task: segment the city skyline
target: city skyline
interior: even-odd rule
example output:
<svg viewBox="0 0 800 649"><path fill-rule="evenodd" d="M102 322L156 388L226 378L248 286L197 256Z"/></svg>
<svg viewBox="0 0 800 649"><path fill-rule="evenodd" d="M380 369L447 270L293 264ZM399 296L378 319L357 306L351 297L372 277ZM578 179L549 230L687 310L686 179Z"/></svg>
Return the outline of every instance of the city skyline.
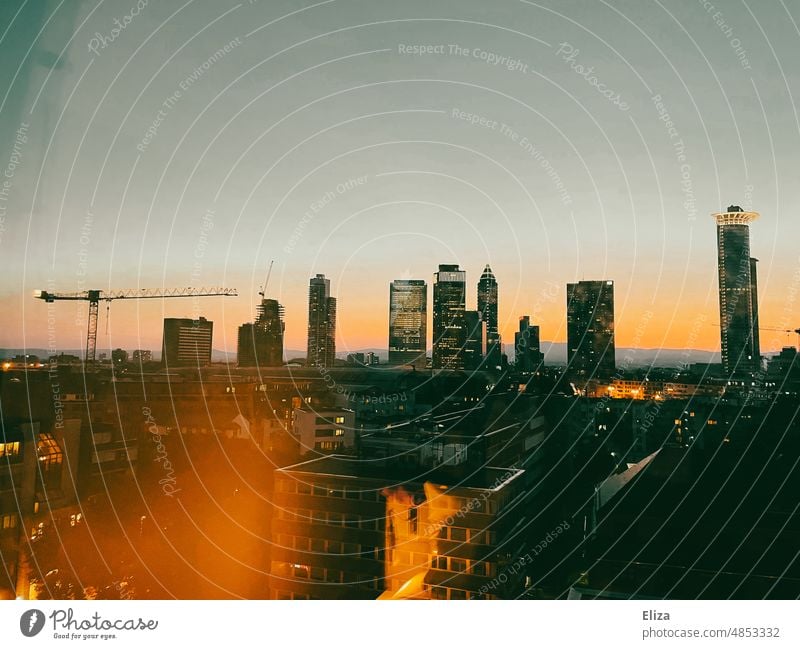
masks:
<svg viewBox="0 0 800 649"><path fill-rule="evenodd" d="M607 7L592 8L592 34L550 9L520 11L513 24L481 25L482 3L460 2L461 21L448 21L429 3L409 2L404 23L391 3L369 3L373 28L356 28L360 6L323 6L291 16L266 3L196 7L177 23L162 7L148 6L110 48L87 51L89 40L120 16L104 4L89 19L87 7L72 2L42 33L30 57L10 46L0 139L15 156L3 198L2 253L10 268L0 294L0 347L46 347L47 312L29 299L34 289L78 290L97 287L176 286L222 283L239 289L241 300L203 305L204 315L218 324L218 349L235 350L238 324L249 321L266 262L276 259L269 295L286 307L286 347L305 348L303 277L325 271L342 306L337 345L341 350L382 347L388 322L382 285L405 274L430 280L433 261L458 263L475 279L487 262L504 286L498 325L504 340L511 341L520 315L539 309L542 340L566 341L563 285L589 277L616 278L619 346L719 349L718 330L686 321L685 311L717 320L715 236L707 215L732 203L763 214L752 240L759 260L762 323L795 327L800 313L785 298L797 284L792 224L800 208L800 189L793 183L797 126L786 76L775 66L793 34L783 8L730 6L723 11L741 41L747 32L748 71L705 10L689 0L629 20ZM192 315L176 304L117 305L103 348L159 348L158 332L142 331L137 322ZM59 348L81 348L75 311L57 307ZM25 43L44 27L40 12L25 7L8 36ZM574 68L591 64L599 80L621 94L628 110L605 99ZM443 43L442 55L410 56L399 45ZM471 55L474 48L520 62L517 70ZM162 67L161 49L177 41L187 44ZM283 54L272 38L304 43ZM305 41L307 29L324 35L340 26L347 31ZM786 338L768 336L762 346L775 351ZM605 45L622 32L628 35L612 53ZM563 292L551 301L540 296L553 285ZM649 310L655 315L640 336L636 331ZM567 1L558 10L568 16L580 6ZM467 56L451 53L450 45L468 46ZM254 25L281 21L248 36ZM134 56L119 76L118 62ZM150 35L152 47L136 48ZM767 43L759 26L775 37ZM63 35L79 29L72 43Z"/></svg>

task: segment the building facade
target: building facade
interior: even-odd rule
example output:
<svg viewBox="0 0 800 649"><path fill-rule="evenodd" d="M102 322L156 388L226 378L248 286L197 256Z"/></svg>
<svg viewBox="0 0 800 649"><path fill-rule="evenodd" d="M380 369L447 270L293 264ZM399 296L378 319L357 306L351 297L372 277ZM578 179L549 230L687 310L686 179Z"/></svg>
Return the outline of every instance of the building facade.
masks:
<svg viewBox="0 0 800 649"><path fill-rule="evenodd" d="M309 288L308 341L306 362L308 366L325 367L333 367L335 357L336 298L330 296L330 281L322 274L318 274L310 279Z"/></svg>
<svg viewBox="0 0 800 649"><path fill-rule="evenodd" d="M465 311L464 319L466 331L466 340L463 352L463 365L465 370L478 370L482 366L487 354L487 324L480 311Z"/></svg>
<svg viewBox="0 0 800 649"><path fill-rule="evenodd" d="M517 370L524 373L532 373L536 371L543 362L544 359L541 350L539 326L530 324L530 316L525 315L520 317L519 327L519 331L515 333L515 362Z"/></svg>
<svg viewBox="0 0 800 649"><path fill-rule="evenodd" d="M437 369L464 369L463 349L466 342L465 309L466 283L466 273L456 265L440 265L439 270L434 276L433 301L433 345L432 368Z"/></svg>
<svg viewBox="0 0 800 649"><path fill-rule="evenodd" d="M353 410L341 408L308 408L297 409L294 414L294 435L299 443L301 456L313 452L318 454L333 453L341 453L354 448L355 444L355 414Z"/></svg>
<svg viewBox="0 0 800 649"><path fill-rule="evenodd" d="M486 349L485 354L487 367L495 369L501 365L502 359L502 346L499 332L498 309L498 284L491 268L487 263L480 278L477 288L477 310L482 314L482 318L486 324Z"/></svg>
<svg viewBox="0 0 800 649"><path fill-rule="evenodd" d="M583 281L567 285L567 315L568 371L573 375L587 378L613 375L615 367L614 282L609 280Z"/></svg>
<svg viewBox="0 0 800 649"><path fill-rule="evenodd" d="M395 280L390 285L389 344L389 363L393 365L410 365L423 370L426 366L427 332L427 283L423 280Z"/></svg>
<svg viewBox="0 0 800 649"><path fill-rule="evenodd" d="M758 218L758 213L743 211L741 207L732 205L724 212L713 214L717 227L719 295L722 365L728 375L757 372L761 367L760 346L758 330L757 260L750 256L749 224Z"/></svg>
<svg viewBox="0 0 800 649"><path fill-rule="evenodd" d="M199 367L209 365L211 360L213 329L213 322L201 317L196 320L189 318L165 318L163 329L162 363L168 367Z"/></svg>

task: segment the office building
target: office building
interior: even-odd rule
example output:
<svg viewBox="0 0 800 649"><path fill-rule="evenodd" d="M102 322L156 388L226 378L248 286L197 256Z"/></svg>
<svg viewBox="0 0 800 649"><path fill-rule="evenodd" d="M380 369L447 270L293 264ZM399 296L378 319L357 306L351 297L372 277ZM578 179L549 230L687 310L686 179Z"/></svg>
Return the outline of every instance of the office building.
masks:
<svg viewBox="0 0 800 649"><path fill-rule="evenodd" d="M466 340L463 351L463 365L465 370L478 370L482 365L487 352L487 324L480 311L465 311L464 316L464 320L466 332Z"/></svg>
<svg viewBox="0 0 800 649"><path fill-rule="evenodd" d="M610 376L615 370L614 299L614 282L609 280L600 281L583 281L567 285L567 317L568 371L571 375L588 378Z"/></svg>
<svg viewBox="0 0 800 649"><path fill-rule="evenodd" d="M169 367L191 366L196 367L209 365L211 361L213 326L213 322L201 317L196 320L189 318L165 318L163 328L162 363Z"/></svg>
<svg viewBox="0 0 800 649"><path fill-rule="evenodd" d="M246 323L239 327L237 351L237 362L240 367L277 367L283 365L283 340L285 327L283 306L276 300L263 298L257 308L257 316L254 323Z"/></svg>
<svg viewBox="0 0 800 649"><path fill-rule="evenodd" d="M534 373L544 360L540 345L540 333L539 326L530 324L530 316L525 315L520 317L519 326L519 331L515 333L515 361L516 369L523 373Z"/></svg>
<svg viewBox="0 0 800 649"><path fill-rule="evenodd" d="M502 365L502 346L499 332L498 311L498 284L491 268L487 263L479 281L477 289L477 310L482 314L482 318L486 324L486 367L494 369Z"/></svg>
<svg viewBox="0 0 800 649"><path fill-rule="evenodd" d="M749 224L758 218L758 213L744 211L738 206L729 206L727 211L713 214L717 225L718 266L721 346L723 367L728 375L757 372L761 367L760 346L758 331L757 260L750 256Z"/></svg>
<svg viewBox="0 0 800 649"><path fill-rule="evenodd" d="M307 366L330 367L334 366L335 350L336 307L336 298L330 296L330 281L322 274L318 274L309 282L309 300L307 362Z"/></svg>
<svg viewBox="0 0 800 649"><path fill-rule="evenodd" d="M463 369L463 349L466 342L466 329L464 320L466 287L466 273L456 265L439 265L439 271L434 275L433 300L433 350L432 365L434 369Z"/></svg>
<svg viewBox="0 0 800 649"><path fill-rule="evenodd" d="M395 280L390 285L389 344L389 363L393 365L410 365L423 370L426 365L427 325L427 283L423 280Z"/></svg>

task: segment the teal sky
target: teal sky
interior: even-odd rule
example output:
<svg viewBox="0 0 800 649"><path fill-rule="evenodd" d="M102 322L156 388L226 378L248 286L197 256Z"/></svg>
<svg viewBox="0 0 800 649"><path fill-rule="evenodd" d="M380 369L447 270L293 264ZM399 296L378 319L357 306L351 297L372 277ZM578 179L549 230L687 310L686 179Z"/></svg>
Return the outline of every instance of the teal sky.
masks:
<svg viewBox="0 0 800 649"><path fill-rule="evenodd" d="M240 297L199 301L202 314L215 321L215 348L235 350L236 326L250 318L270 259L276 260L267 293L286 305L287 348L305 349L307 278L325 272L339 301L338 349L386 346L389 282L397 277L431 279L438 263L459 263L468 273L470 307L482 266L490 262L500 284L501 332L508 343L522 313L533 314L545 340L565 339L565 283L581 279L615 279L619 346L718 348L715 228L709 214L733 203L762 212L751 232L753 254L759 258L762 323L780 328L800 326L796 295L800 286L799 85L800 1L755 2L682 0L666 2L372 1L141 1L137 0L5 2L0 6L0 174L2 228L0 235L0 347L47 346L51 334L59 348L82 347L85 305L57 303L49 330L46 305L31 297L33 290L219 285L239 288ZM190 299L150 303L115 303L109 328L102 322L98 347L160 348L162 317L194 314ZM765 351L786 343L785 335L761 334ZM433 46L421 56L407 51L414 46Z"/></svg>

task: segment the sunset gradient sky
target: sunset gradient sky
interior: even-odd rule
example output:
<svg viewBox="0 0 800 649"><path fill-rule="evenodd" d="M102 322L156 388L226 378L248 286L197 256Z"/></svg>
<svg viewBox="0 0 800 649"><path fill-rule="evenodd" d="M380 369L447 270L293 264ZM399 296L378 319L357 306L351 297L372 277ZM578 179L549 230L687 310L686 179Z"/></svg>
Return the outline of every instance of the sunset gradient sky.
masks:
<svg viewBox="0 0 800 649"><path fill-rule="evenodd" d="M374 1L144 2L135 16L136 0L26 3L10 0L0 6L0 191L0 260L0 346L78 348L85 342L85 303L56 303L50 324L46 304L32 298L33 290L218 285L239 288L240 298L115 303L107 330L102 309L98 347L161 349L161 318L199 313L215 322L214 348L235 351L237 325L252 318L268 262L276 260L267 293L286 307L286 348L305 350L307 280L318 272L329 276L338 304L337 351L387 346L389 281L420 277L430 283L439 263L458 263L468 272L468 308L474 308L479 273L489 262L499 281L501 333L511 343L521 314L531 314L546 340L565 340L565 284L580 279L615 279L618 346L719 349L715 226L710 214L734 203L763 214L751 229L752 253L760 259L761 322L779 328L799 327L800 248L798 242L800 132L797 3L747 3L719 0L711 12L696 0L668 2ZM774 350L788 341L782 333L764 332L762 350Z"/></svg>

